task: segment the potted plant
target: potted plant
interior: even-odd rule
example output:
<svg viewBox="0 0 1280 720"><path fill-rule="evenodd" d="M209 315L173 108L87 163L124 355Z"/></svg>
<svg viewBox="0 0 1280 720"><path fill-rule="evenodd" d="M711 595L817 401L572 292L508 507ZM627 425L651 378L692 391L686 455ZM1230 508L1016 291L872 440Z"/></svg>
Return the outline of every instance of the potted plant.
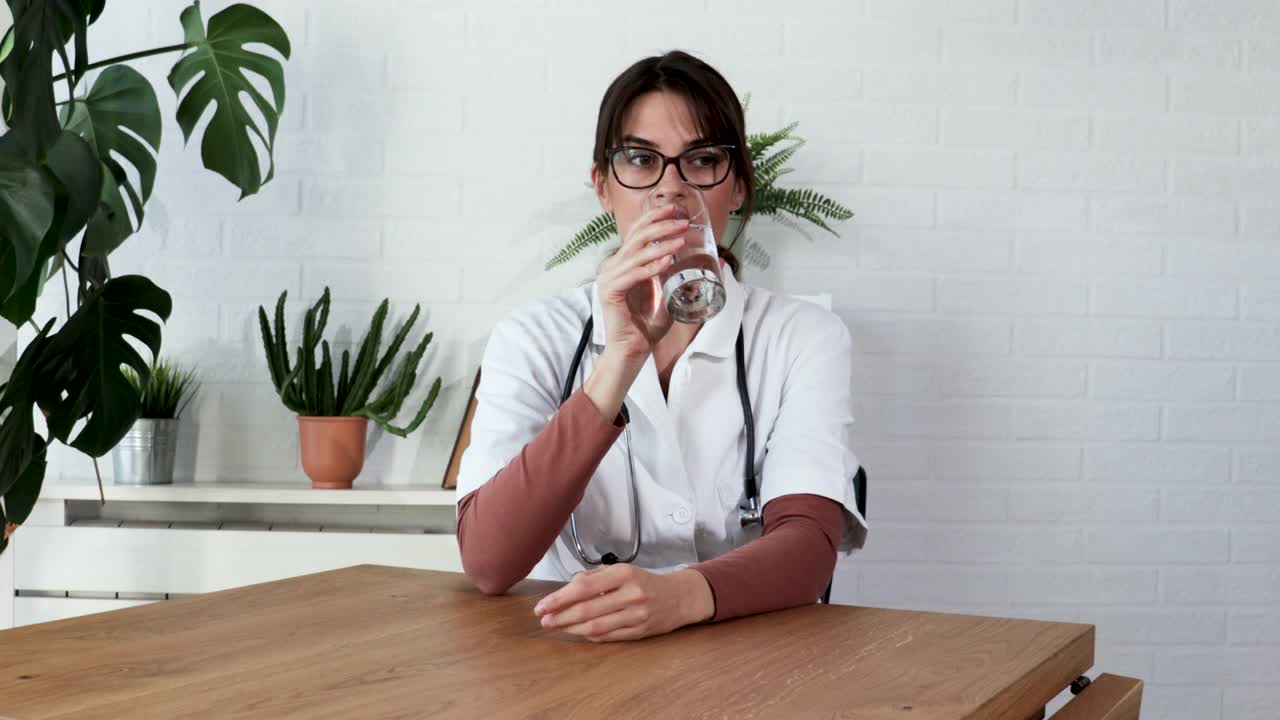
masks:
<svg viewBox="0 0 1280 720"><path fill-rule="evenodd" d="M140 416L112 451L115 484L134 485L172 484L178 435L178 425L182 412L193 396L195 387L195 372L178 366L165 359L152 364L146 382L130 367L125 373L141 400Z"/></svg>
<svg viewBox="0 0 1280 720"><path fill-rule="evenodd" d="M403 438L418 428L434 404L441 387L441 378L437 377L413 420L403 428L393 424L415 383L419 366L434 334L429 332L401 361L390 381L375 392L420 314L419 305L397 331L386 350L379 359L384 327L389 310L389 300L384 299L376 310L352 365L349 349L342 352L340 369L335 365L329 342L323 338L330 308L330 292L327 286L319 300L305 313L302 343L296 350L296 361L290 366L284 311L287 293L282 291L275 308L274 327L269 323L265 309L259 306L260 329L272 382L284 405L297 414L302 465L314 488L349 489L363 467L366 432L370 419L392 434ZM320 364L316 363L317 348L321 351Z"/></svg>
<svg viewBox="0 0 1280 720"><path fill-rule="evenodd" d="M104 11L104 0L9 0L13 25L0 30L0 128L0 315L16 327L31 326L35 336L24 347L0 394L0 553L14 529L29 517L43 485L48 445L57 440L97 459L110 451L138 419L142 397L121 368L132 367L144 385L161 347L162 325L171 313L171 295L141 274L113 276L107 257L140 228L156 179L162 131L161 109L151 82L128 64L131 60L168 53L178 54L167 82L177 97L176 118L186 142L199 142L203 164L238 187L242 198L255 193L272 178L274 140L286 99L282 58L290 57L290 39L274 18L247 4L232 4L204 21L197 2L185 7L173 23L176 43L91 61L89 28ZM37 298L56 275L62 274L66 315L61 318L34 319ZM249 75L265 81L262 91Z"/></svg>
<svg viewBox="0 0 1280 720"><path fill-rule="evenodd" d="M793 228L800 220L839 236L826 221L843 221L852 218L853 212L829 197L810 189L780 187L776 185L777 179L793 171L785 165L806 142L794 134L798 124L794 122L776 131L748 134L748 155L751 159L757 186L752 217L770 217ZM603 243L618 233L612 214L602 212L586 224L575 235L544 267L549 270L568 261L587 248ZM770 255L760 244L748 239L744 244L743 259L763 270L770 264ZM730 239L728 249L732 250L744 233L738 232L742 213L733 211L725 236ZM750 96L744 99L744 111L749 105Z"/></svg>

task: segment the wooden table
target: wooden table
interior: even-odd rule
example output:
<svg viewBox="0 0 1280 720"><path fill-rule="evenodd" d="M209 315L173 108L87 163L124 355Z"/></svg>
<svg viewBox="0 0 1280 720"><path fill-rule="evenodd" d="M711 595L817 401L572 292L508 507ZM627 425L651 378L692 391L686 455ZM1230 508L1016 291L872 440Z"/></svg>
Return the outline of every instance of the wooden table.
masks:
<svg viewBox="0 0 1280 720"><path fill-rule="evenodd" d="M531 608L555 583L525 582L504 597L483 597L461 575L368 565L0 632L0 716L22 720L41 718L501 718L846 718L936 720L1040 717L1044 705L1093 664L1093 626L842 606L814 606L682 630L667 636L633 643L595 645L542 629ZM1104 675L1059 714L1060 718L1136 718L1141 683Z"/></svg>

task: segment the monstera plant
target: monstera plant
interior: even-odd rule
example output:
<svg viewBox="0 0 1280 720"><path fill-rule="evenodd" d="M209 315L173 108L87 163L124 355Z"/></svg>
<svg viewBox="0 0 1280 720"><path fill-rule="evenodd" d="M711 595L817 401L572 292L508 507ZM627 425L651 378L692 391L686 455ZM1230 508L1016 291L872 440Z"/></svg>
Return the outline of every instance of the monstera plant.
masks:
<svg viewBox="0 0 1280 720"><path fill-rule="evenodd" d="M105 0L7 0L14 23L0 37L0 117L6 130L0 138L0 315L15 325L29 324L35 331L0 394L0 553L12 532L27 518L41 490L48 446L56 439L96 459L109 451L140 415L141 392L161 345L161 324L171 313L171 296L144 275L111 275L108 256L141 227L154 184L163 126L153 85L125 62L162 53L181 53L167 79L179 99L176 115L185 140L190 141L202 116L210 116L200 141L203 164L238 187L243 200L272 179L274 138L285 99L282 62L256 48L264 45L285 59L291 54L288 36L276 21L251 5L233 5L203 21L198 1L182 11L178 19L182 42L90 63L89 28L104 11ZM67 319L34 320L37 298L56 275L61 275ZM265 79L269 97L259 90L245 73Z"/></svg>

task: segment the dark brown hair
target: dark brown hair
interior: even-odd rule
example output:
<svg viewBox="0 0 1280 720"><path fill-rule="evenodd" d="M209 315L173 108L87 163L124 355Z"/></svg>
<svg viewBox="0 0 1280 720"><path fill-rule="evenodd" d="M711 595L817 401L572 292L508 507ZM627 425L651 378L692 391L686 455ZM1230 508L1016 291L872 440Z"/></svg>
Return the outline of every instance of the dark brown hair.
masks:
<svg viewBox="0 0 1280 720"><path fill-rule="evenodd" d="M743 183L745 192L738 232L729 244L734 244L744 230L754 205L755 181L748 149L743 108L736 94L723 76L707 63L683 51L675 50L662 55L645 58L628 67L610 84L601 101L596 129L593 161L598 173L608 173L608 151L621 140L623 118L632 101L649 92L665 90L685 98L699 133L710 141L734 146L731 155L734 176ZM721 253L736 275L740 263L723 245Z"/></svg>

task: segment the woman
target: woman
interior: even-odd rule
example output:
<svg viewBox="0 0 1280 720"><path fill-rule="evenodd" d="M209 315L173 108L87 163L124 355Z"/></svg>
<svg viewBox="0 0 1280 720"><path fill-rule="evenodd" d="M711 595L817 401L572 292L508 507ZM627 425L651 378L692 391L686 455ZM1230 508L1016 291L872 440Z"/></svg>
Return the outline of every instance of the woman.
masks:
<svg viewBox="0 0 1280 720"><path fill-rule="evenodd" d="M725 306L702 324L672 323L665 311L645 312L654 277L671 262L688 224L667 208L642 213L646 195L655 189L679 194L685 176L697 175L717 238L723 239L731 210L750 208L754 189L741 104L724 78L710 66L684 52L637 61L610 85L600 105L591 176L601 206L614 216L622 241L620 249L602 264L595 283L517 312L495 328L483 359L477 409L459 475L458 536L465 571L483 593L501 593L526 576L570 581L535 606L543 625L597 641L638 639L689 625L815 602L833 572L838 550L860 547L866 534L850 482L859 465L849 447L851 340L839 318L817 306L737 283L730 270L737 264L722 250ZM746 500L747 443L736 359L740 331L743 343L743 373L757 439L749 471L757 480L764 525L739 522ZM566 378L579 345L583 354L577 373ZM707 159L707 153L723 153L723 166Z"/></svg>

